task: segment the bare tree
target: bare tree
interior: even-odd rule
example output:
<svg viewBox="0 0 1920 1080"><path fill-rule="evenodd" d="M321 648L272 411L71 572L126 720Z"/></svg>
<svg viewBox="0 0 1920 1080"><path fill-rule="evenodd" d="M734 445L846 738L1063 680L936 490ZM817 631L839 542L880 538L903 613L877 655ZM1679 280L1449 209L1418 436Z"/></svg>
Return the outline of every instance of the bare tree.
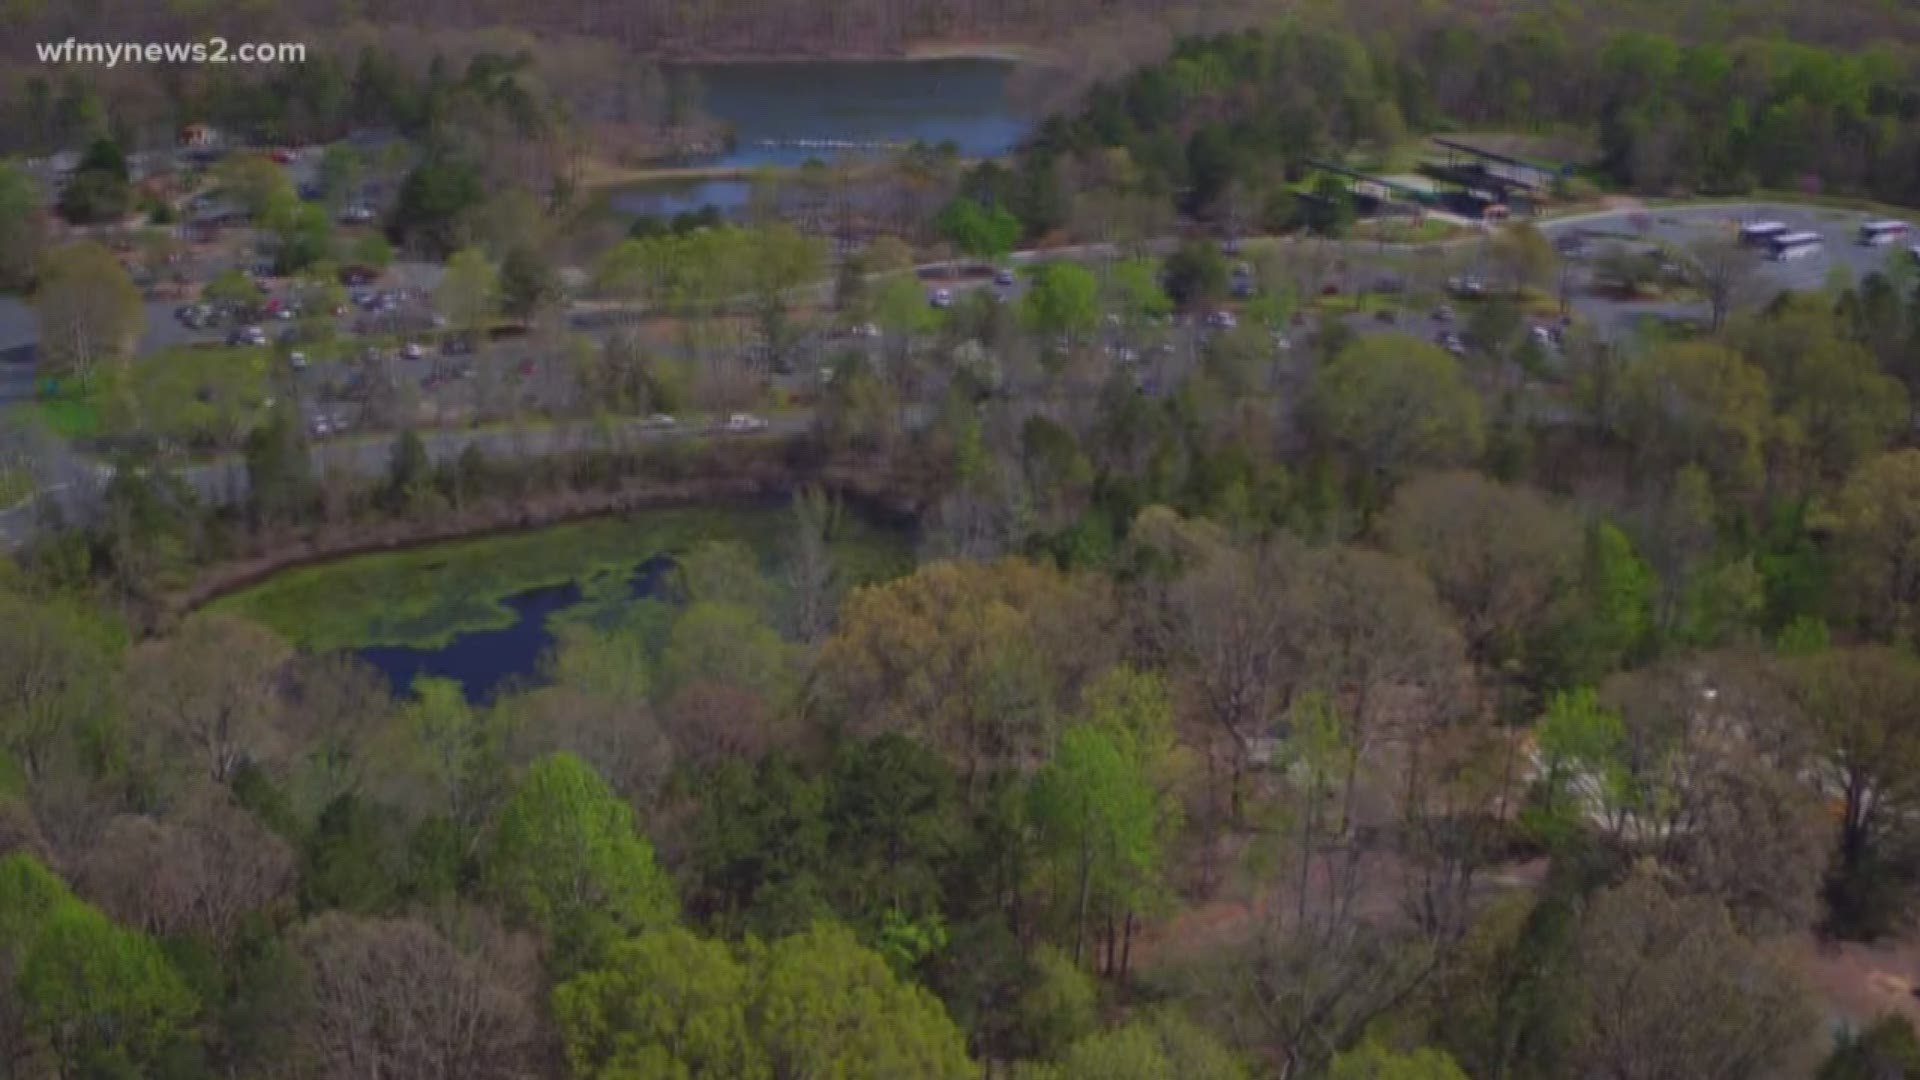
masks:
<svg viewBox="0 0 1920 1080"><path fill-rule="evenodd" d="M539 1026L530 991L536 980L532 946L525 938L482 926L472 949L460 949L433 927L416 919L374 920L329 913L306 925L295 939L307 969L313 1007L302 1035L323 1077L344 1080L516 1080L537 1075L531 1058Z"/></svg>
<svg viewBox="0 0 1920 1080"><path fill-rule="evenodd" d="M295 790L309 816L317 813L340 796L356 791L364 779L368 763L364 749L366 740L392 717L394 705L381 674L364 662L350 656L332 655L298 658L289 670L285 722L291 738L306 750L295 772Z"/></svg>
<svg viewBox="0 0 1920 1080"><path fill-rule="evenodd" d="M1184 659L1203 711L1228 739L1230 815L1239 818L1243 794L1243 777L1258 748L1271 738L1278 718L1285 707L1298 666L1290 628L1290 576L1282 570L1302 555L1298 543L1285 539L1257 553L1224 550L1212 555L1174 585L1169 595L1171 648Z"/></svg>
<svg viewBox="0 0 1920 1080"><path fill-rule="evenodd" d="M1809 1074L1803 1054L1811 1048L1817 1020L1790 973L1735 931L1723 907L1706 898L1673 898L1649 871L1641 870L1618 887L1601 894L1585 914L1577 938L1573 1046L1567 1074L1641 1080L1683 1077L1717 1080Z"/></svg>
<svg viewBox="0 0 1920 1080"><path fill-rule="evenodd" d="M292 654L286 643L266 629L232 615L210 612L187 621L176 636L148 643L133 651L126 674L126 696L136 732L152 743L162 759L197 758L207 779L224 785L248 761L263 761L282 752L285 741L275 722L279 712L276 688L281 669Z"/></svg>
<svg viewBox="0 0 1920 1080"><path fill-rule="evenodd" d="M1716 235L1696 242L1688 248L1687 258L1690 273L1707 298L1711 311L1711 328L1717 332L1733 309L1749 300L1757 283L1756 274L1760 264L1759 256L1753 248L1741 244L1736 236Z"/></svg>
<svg viewBox="0 0 1920 1080"><path fill-rule="evenodd" d="M1441 597L1459 620L1474 658L1495 663L1523 652L1530 638L1545 629L1546 620L1575 574L1582 541L1579 520L1530 489L1504 486L1472 472L1450 472L1420 477L1398 491L1381 528L1388 547L1418 565L1433 581Z"/></svg>
<svg viewBox="0 0 1920 1080"><path fill-rule="evenodd" d="M220 793L208 792L184 813L164 820L127 815L111 820L97 845L80 861L79 889L121 921L167 937L194 933L220 943L228 939L244 916L289 897L295 880L295 858L290 848L249 814L229 804Z"/></svg>

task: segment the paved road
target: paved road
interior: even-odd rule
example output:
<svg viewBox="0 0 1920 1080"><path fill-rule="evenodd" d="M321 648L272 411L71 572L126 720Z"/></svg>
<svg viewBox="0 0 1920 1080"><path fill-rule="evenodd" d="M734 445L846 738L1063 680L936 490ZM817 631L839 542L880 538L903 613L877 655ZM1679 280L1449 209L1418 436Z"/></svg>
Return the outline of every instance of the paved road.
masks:
<svg viewBox="0 0 1920 1080"><path fill-rule="evenodd" d="M744 437L693 424L664 427L636 418L608 424L591 421L544 424L518 429L498 427L425 431L420 436L434 463L452 462L473 446L494 460L524 460L693 439ZM314 446L311 453L314 470L320 476L344 474L363 480L374 480L388 473L396 440L390 436L368 436ZM173 471L208 505L230 505L244 500L250 491L245 460L235 454L216 461L181 466ZM64 513L76 514L111 476L111 469L100 468L89 481L84 475L42 489L42 495L60 503ZM38 509L31 502L0 510L0 551L16 548L29 539L38 522ZM762 436L791 437L807 433L813 422L811 411L770 417Z"/></svg>

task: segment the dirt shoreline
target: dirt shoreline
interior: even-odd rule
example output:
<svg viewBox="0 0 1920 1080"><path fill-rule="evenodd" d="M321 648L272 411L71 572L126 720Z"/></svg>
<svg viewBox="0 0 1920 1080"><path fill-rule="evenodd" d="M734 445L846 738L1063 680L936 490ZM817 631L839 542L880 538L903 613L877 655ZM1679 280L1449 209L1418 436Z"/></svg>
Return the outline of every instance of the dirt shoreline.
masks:
<svg viewBox="0 0 1920 1080"><path fill-rule="evenodd" d="M276 540L269 538L258 553L209 566L187 587L164 596L156 622L163 628L204 606L284 572L370 554L404 551L431 545L531 531L594 518L678 507L754 503L788 496L814 485L879 514L910 521L920 512L910 478L852 465L832 465L815 470L757 463L763 467L726 475L706 475L670 480L635 480L612 490L566 492L520 500L493 499L450 516L429 520L384 520L329 526Z"/></svg>

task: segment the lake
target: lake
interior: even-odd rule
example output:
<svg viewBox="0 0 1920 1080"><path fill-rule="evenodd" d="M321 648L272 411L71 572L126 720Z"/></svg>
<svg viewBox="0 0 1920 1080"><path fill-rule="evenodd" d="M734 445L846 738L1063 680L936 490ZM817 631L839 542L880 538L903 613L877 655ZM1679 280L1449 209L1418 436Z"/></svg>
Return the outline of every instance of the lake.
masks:
<svg viewBox="0 0 1920 1080"><path fill-rule="evenodd" d="M735 167L794 167L813 159L871 156L917 141L936 145L950 140L967 157L996 157L1011 151L1031 128L1031 121L1009 101L1008 85L1017 65L1001 60L946 60L757 62L687 65L700 82L702 109L729 125L736 139L727 153L683 161L687 165ZM669 215L711 204L729 212L746 206L749 184L738 179L686 183L648 183L613 194L610 205L623 213Z"/></svg>

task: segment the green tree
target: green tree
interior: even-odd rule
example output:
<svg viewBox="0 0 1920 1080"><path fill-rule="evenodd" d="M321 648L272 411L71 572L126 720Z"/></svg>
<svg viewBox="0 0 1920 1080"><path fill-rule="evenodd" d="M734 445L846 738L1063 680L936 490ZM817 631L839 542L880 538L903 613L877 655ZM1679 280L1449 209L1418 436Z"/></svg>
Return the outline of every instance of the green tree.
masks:
<svg viewBox="0 0 1920 1080"><path fill-rule="evenodd" d="M1037 828L1045 873L1064 923L1071 928L1072 958L1081 963L1090 922L1103 919L1109 928L1122 917L1130 930L1133 914L1156 900L1164 840L1164 821L1153 786L1141 762L1129 754L1111 729L1080 724L1065 731L1051 761L1035 776L1030 796L1030 814ZM1108 940L1105 968L1118 973L1116 948L1125 943Z"/></svg>
<svg viewBox="0 0 1920 1080"><path fill-rule="evenodd" d="M351 143L337 142L328 145L322 153L318 171L319 182L327 202L337 208L351 200L358 190L367 164L362 155Z"/></svg>
<svg viewBox="0 0 1920 1080"><path fill-rule="evenodd" d="M265 521L291 522L300 520L312 507L318 491L313 473L309 446L297 413L288 406L269 410L265 420L250 434L247 447L248 497L257 515Z"/></svg>
<svg viewBox="0 0 1920 1080"><path fill-rule="evenodd" d="M1171 1009L1158 1010L1146 1018L1088 1036L1073 1044L1055 1065L1025 1065L1015 1073L1019 1080L1247 1080L1251 1071L1214 1037Z"/></svg>
<svg viewBox="0 0 1920 1080"><path fill-rule="evenodd" d="M1363 336L1316 372L1305 404L1316 437L1347 456L1355 466L1391 478L1411 468L1469 461L1479 453L1483 438L1480 401L1451 356L1434 346L1402 334Z"/></svg>
<svg viewBox="0 0 1920 1080"><path fill-rule="evenodd" d="M202 290L203 299L213 303L247 305L256 304L265 298L265 292L257 282L243 270L238 268L228 268L215 275Z"/></svg>
<svg viewBox="0 0 1920 1080"><path fill-rule="evenodd" d="M1368 1042L1355 1049L1337 1055L1332 1064L1328 1080L1468 1080L1467 1075L1451 1057L1442 1050L1423 1048L1407 1053L1396 1052L1376 1042Z"/></svg>
<svg viewBox="0 0 1920 1080"><path fill-rule="evenodd" d="M1107 288L1112 303L1119 309L1122 319L1136 332L1148 322L1166 317L1172 313L1172 301L1163 287L1154 263L1149 259L1135 258L1121 261L1111 266Z"/></svg>
<svg viewBox="0 0 1920 1080"><path fill-rule="evenodd" d="M1910 1021L1898 1015L1887 1015L1860 1031L1841 1030L1834 1049L1821 1068L1815 1080L1920 1080L1920 1042Z"/></svg>
<svg viewBox="0 0 1920 1080"><path fill-rule="evenodd" d="M547 305L559 299L563 291L558 276L548 260L538 250L525 246L515 246L506 255L500 270L500 295L503 312L511 319L526 321Z"/></svg>
<svg viewBox="0 0 1920 1080"><path fill-rule="evenodd" d="M960 197L948 204L935 221L935 226L941 235L967 256L984 260L997 260L1009 253L1020 238L1022 226L1018 218L999 205L985 206L970 198Z"/></svg>
<svg viewBox="0 0 1920 1080"><path fill-rule="evenodd" d="M302 202L290 194L270 205L262 224L274 235L275 269L283 275L295 274L325 261L331 256L333 243L331 224L324 210L316 204Z"/></svg>
<svg viewBox="0 0 1920 1080"><path fill-rule="evenodd" d="M910 276L889 276L875 291L873 302L873 316L879 328L902 343L934 329L939 323L939 313L932 309L917 282Z"/></svg>
<svg viewBox="0 0 1920 1080"><path fill-rule="evenodd" d="M792 653L775 630L751 609L724 603L696 602L682 613L675 623L661 662L662 683L669 691L700 682L710 682L750 691L770 701L778 701L790 685Z"/></svg>
<svg viewBox="0 0 1920 1080"><path fill-rule="evenodd" d="M144 309L141 295L113 254L97 244L82 240L53 250L42 261L39 281L33 300L39 335L38 361L43 371L88 377L101 367L130 357L144 327Z"/></svg>
<svg viewBox="0 0 1920 1080"><path fill-rule="evenodd" d="M1164 271L1166 292L1176 301L1182 304L1217 299L1225 296L1229 286L1230 272L1224 256L1215 244L1202 240L1187 240L1166 260Z"/></svg>
<svg viewBox="0 0 1920 1080"><path fill-rule="evenodd" d="M879 955L861 946L848 929L825 924L777 942L767 951L751 1005L751 1020L777 1077L821 1076L857 1080L912 1076L966 1080L979 1072L968 1059L964 1038L936 998L918 986L898 978Z"/></svg>
<svg viewBox="0 0 1920 1080"><path fill-rule="evenodd" d="M215 170L215 181L226 196L238 203L245 213L257 219L265 218L276 203L286 200L297 200L291 181L282 167L266 156L259 154L236 154L223 159Z"/></svg>
<svg viewBox="0 0 1920 1080"><path fill-rule="evenodd" d="M577 970L602 956L622 935L671 923L677 906L671 882L655 864L651 845L635 831L633 812L585 763L564 752L536 760L498 815L484 873L489 889L517 917L545 934L555 945L559 971Z"/></svg>
<svg viewBox="0 0 1920 1080"><path fill-rule="evenodd" d="M60 192L58 206L61 216L73 224L82 225L112 221L123 217L132 206L132 191L126 159L119 147L109 139L101 138L93 142Z"/></svg>
<svg viewBox="0 0 1920 1080"><path fill-rule="evenodd" d="M1839 593L1835 607L1875 634L1911 640L1920 639L1920 450L1901 450L1874 456L1855 469L1835 496L1822 524L1830 531L1839 565Z"/></svg>
<svg viewBox="0 0 1920 1080"><path fill-rule="evenodd" d="M116 926L95 909L67 895L47 908L22 956L15 985L29 1038L47 1047L65 1076L150 1076L163 1061L174 1060L192 1044L191 1024L200 1004L152 938Z"/></svg>
<svg viewBox="0 0 1920 1080"><path fill-rule="evenodd" d="M1549 278L1558 259L1552 245L1536 226L1528 222L1519 222L1502 228L1490 241L1488 253L1492 262L1510 289L1517 294L1527 290L1541 288Z"/></svg>
<svg viewBox="0 0 1920 1080"><path fill-rule="evenodd" d="M1076 339L1093 331L1098 324L1100 311L1098 281L1089 270L1071 263L1057 262L1043 265L1033 272L1031 285L1022 299L1021 314L1028 326L1041 333Z"/></svg>
<svg viewBox="0 0 1920 1080"><path fill-rule="evenodd" d="M392 246L385 237L377 233L369 233L355 240L348 250L347 257L352 263L380 270L388 268L394 260L394 252Z"/></svg>
<svg viewBox="0 0 1920 1080"><path fill-rule="evenodd" d="M1816 753L1841 798L1837 858L1827 886L1832 928L1849 936L1869 937L1890 930L1900 906L1904 873L1890 853L1910 835L1909 815L1920 802L1920 661L1901 651L1879 646L1824 650L1796 662L1790 690L1817 742Z"/></svg>
<svg viewBox="0 0 1920 1080"><path fill-rule="evenodd" d="M560 985L553 993L553 1012L572 1071L584 1080L639 1080L651 1077L675 1077L687 1080L754 1080L772 1076L770 1064L747 1020L752 975L724 943L700 938L687 930L673 927L649 931L611 947L603 964Z"/></svg>
<svg viewBox="0 0 1920 1080"><path fill-rule="evenodd" d="M453 254L448 260L445 273L435 292L436 306L452 326L463 329L481 328L498 308L500 283L498 271L479 247L467 247Z"/></svg>
<svg viewBox="0 0 1920 1080"><path fill-rule="evenodd" d="M1658 475L1667 475L1690 463L1705 468L1714 481L1713 489L1735 495L1755 492L1763 476L1763 450L1772 416L1767 376L1725 346L1693 343L1663 346L1627 369L1621 415L1624 436L1635 450L1637 460Z"/></svg>
<svg viewBox="0 0 1920 1080"><path fill-rule="evenodd" d="M1099 991L1094 981L1066 954L1050 946L1044 945L1035 951L1032 961L1034 975L1018 1004L1019 1024L1027 1049L1033 1056L1055 1058L1064 1053L1071 1044L1095 1031L1098 1026Z"/></svg>
<svg viewBox="0 0 1920 1080"><path fill-rule="evenodd" d="M116 661L110 628L78 604L64 599L35 600L0 586L0 747L31 780L49 773L61 758L63 749L74 748L108 709Z"/></svg>
<svg viewBox="0 0 1920 1080"><path fill-rule="evenodd" d="M394 230L409 242L432 254L448 253L458 246L460 226L463 216L482 202L484 192L479 173L471 164L445 155L430 155L410 173L402 184L392 221Z"/></svg>
<svg viewBox="0 0 1920 1080"><path fill-rule="evenodd" d="M47 227L38 186L28 174L11 163L0 161L0 291L25 291L36 279L39 262L47 244Z"/></svg>

